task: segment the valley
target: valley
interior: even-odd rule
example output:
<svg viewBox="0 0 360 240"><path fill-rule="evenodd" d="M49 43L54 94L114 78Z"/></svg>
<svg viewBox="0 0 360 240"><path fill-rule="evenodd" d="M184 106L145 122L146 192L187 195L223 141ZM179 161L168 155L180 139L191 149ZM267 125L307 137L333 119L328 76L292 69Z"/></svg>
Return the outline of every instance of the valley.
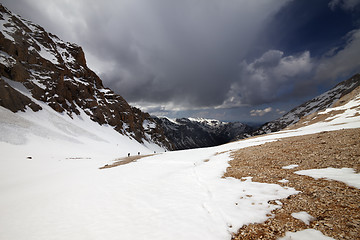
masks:
<svg viewBox="0 0 360 240"><path fill-rule="evenodd" d="M214 240L237 239L355 239L359 236L360 168L360 74L355 74L318 96L294 108L282 116L255 129L241 122L226 122L203 118L171 118L152 115L129 104L123 97L106 87L98 75L88 67L82 46L62 40L42 27L11 12L4 6L0 5L0 165L0 239L12 240L103 239L109 240L128 239L175 239L179 240L200 239ZM273 50L263 56L273 59L280 55L283 72L297 57L282 57L283 53ZM248 69L267 66L261 60L248 65ZM240 90L240 86L228 84L231 91ZM228 107L232 108L236 98L231 96ZM301 60L305 60L311 55L304 53ZM254 113L263 114L265 110L258 110Z"/></svg>

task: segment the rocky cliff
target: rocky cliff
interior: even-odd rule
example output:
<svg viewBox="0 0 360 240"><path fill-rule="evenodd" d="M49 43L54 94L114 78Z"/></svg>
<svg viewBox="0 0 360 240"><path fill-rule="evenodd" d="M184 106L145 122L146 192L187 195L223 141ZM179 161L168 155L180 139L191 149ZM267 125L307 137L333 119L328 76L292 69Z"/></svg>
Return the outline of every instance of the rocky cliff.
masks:
<svg viewBox="0 0 360 240"><path fill-rule="evenodd" d="M21 111L42 111L39 101L45 103L57 112L67 114L71 117L83 111L94 121L102 125L107 123L120 133L135 139L142 143L144 140L155 143L168 149L173 149L172 145L166 138L162 129L152 118L149 114L129 105L123 98L104 86L100 78L87 67L85 55L81 47L75 44L63 41L56 36L45 31L42 27L13 14L0 4L0 23L1 27L0 38L0 105L14 112ZM29 94L20 93L12 86L20 84Z"/></svg>

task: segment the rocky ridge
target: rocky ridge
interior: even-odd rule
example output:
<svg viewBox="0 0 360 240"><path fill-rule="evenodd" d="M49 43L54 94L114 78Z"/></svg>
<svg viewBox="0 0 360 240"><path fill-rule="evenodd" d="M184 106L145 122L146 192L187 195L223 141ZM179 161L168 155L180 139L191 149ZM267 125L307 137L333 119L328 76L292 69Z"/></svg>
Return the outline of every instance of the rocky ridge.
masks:
<svg viewBox="0 0 360 240"><path fill-rule="evenodd" d="M281 117L273 121L263 124L258 130L253 133L253 135L257 135L269 133L278 131L290 126L298 122L302 118L309 115L319 111L330 107L342 97L346 95L352 91L360 85L360 74L357 74L352 77L338 84L333 88L326 92L304 103L299 106L294 108L287 113Z"/></svg>
<svg viewBox="0 0 360 240"><path fill-rule="evenodd" d="M0 4L0 23L1 27L0 36L0 105L14 112L27 110L38 111L42 109L39 102L43 102L59 113L65 113L71 117L75 114L79 115L82 110L94 121L101 125L106 124L110 125L118 132L136 140L141 143L145 141L153 142L167 149L173 149L172 145L165 136L162 129L152 118L149 114L129 105L121 96L116 94L111 90L104 87L101 79L91 70L87 66L84 52L81 47L75 44L63 41L53 34L46 32L43 28L12 13ZM16 85L26 89L29 94L25 95L16 90Z"/></svg>

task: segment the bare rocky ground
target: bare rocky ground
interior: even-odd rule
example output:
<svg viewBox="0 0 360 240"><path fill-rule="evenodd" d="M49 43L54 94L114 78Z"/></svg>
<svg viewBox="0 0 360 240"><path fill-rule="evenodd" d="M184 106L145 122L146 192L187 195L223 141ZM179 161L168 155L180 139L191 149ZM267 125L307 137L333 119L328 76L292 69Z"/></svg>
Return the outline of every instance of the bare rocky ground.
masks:
<svg viewBox="0 0 360 240"><path fill-rule="evenodd" d="M224 176L238 178L251 176L257 182L273 183L294 188L301 192L281 200L282 208L273 211L273 215L265 223L244 225L232 239L275 239L284 236L286 231L297 231L310 228L321 231L325 235L337 239L360 239L360 190L340 182L321 179L316 180L310 177L296 174L294 172L300 170L325 168L329 167L338 168L352 168L358 173L360 169L360 129L349 129L281 139L277 141L238 150L232 153L233 160L229 162L230 166ZM316 218L308 226L300 220L293 218L290 213L304 211ZM293 169L285 169L281 168L293 164L300 165ZM285 178L290 181L286 183L277 182ZM277 204L274 200L271 204Z"/></svg>
<svg viewBox="0 0 360 240"><path fill-rule="evenodd" d="M103 169L115 167L137 161L139 159L149 156L153 155L155 154L150 154L148 155L142 155L132 156L121 158L115 159L113 163L109 164L107 164L99 168L99 169Z"/></svg>

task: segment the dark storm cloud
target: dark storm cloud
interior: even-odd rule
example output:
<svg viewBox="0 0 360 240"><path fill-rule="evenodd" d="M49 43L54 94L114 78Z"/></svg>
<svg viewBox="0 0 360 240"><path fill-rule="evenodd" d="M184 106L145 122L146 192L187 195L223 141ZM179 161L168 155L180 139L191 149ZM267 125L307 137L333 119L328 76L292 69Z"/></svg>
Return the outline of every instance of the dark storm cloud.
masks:
<svg viewBox="0 0 360 240"><path fill-rule="evenodd" d="M106 44L112 46L102 51L102 57L116 63L115 67L106 72L102 76L109 86L119 91L127 99L132 102L146 101L151 102L171 102L190 107L196 106L201 107L218 105L222 103L236 72L236 65L245 55L257 33L260 29L265 18L274 10L278 8L280 4L272 6L274 2L262 6L258 3L243 7L242 1L230 1L226 3L217 1L152 1L150 5L148 1L131 4L125 8L134 14L116 22L120 26L113 26L105 32L107 33L120 30L120 34L105 42L116 40L116 44ZM101 43L104 39L96 38L93 42L92 49ZM124 51L113 51L118 48Z"/></svg>
<svg viewBox="0 0 360 240"><path fill-rule="evenodd" d="M67 40L76 42L84 47L90 64L99 74L107 85L122 95L130 102L138 102L142 101L160 103L172 102L182 106L192 106L204 107L221 105L225 98L237 74L239 62L243 60L259 32L263 30L264 22L287 2L286 0L253 1L237 0L223 1L211 0L189 1L191 0L177 1L154 0L150 1L70 1L64 2L39 0L31 3L32 7L28 9L24 17L31 16L32 19L40 24L47 22L45 27L59 35ZM15 4L9 3L10 7Z"/></svg>

